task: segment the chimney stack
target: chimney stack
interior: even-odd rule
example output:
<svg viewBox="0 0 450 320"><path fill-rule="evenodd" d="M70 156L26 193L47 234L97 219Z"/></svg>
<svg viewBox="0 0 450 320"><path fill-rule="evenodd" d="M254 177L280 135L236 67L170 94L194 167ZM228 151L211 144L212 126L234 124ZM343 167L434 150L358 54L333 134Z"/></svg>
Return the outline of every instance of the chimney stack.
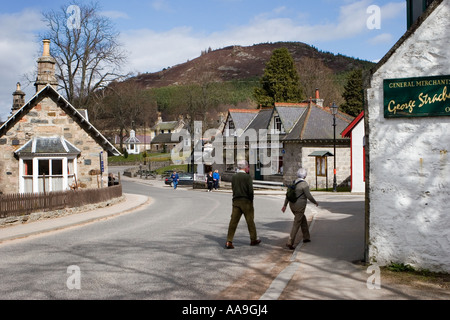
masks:
<svg viewBox="0 0 450 320"><path fill-rule="evenodd" d="M43 52L42 56L45 57L50 57L50 40L46 39L45 39L43 41Z"/></svg>
<svg viewBox="0 0 450 320"><path fill-rule="evenodd" d="M16 90L13 94L13 99L12 114L13 114L19 110L25 103L25 93L21 90L21 86L19 82L16 85Z"/></svg>
<svg viewBox="0 0 450 320"><path fill-rule="evenodd" d="M50 54L50 40L46 39L43 42L43 53L41 57L37 60L38 64L38 72L35 84L36 92L39 92L49 84L56 88L58 83L55 74L55 67L56 61Z"/></svg>
<svg viewBox="0 0 450 320"><path fill-rule="evenodd" d="M321 107L323 107L324 99L320 99L320 93L318 88L316 88L315 95L315 104Z"/></svg>

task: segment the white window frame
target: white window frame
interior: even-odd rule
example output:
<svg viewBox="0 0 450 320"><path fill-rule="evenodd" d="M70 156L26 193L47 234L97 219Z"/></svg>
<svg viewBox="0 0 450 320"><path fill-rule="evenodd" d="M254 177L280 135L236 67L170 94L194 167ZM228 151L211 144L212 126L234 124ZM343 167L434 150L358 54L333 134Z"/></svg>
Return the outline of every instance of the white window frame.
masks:
<svg viewBox="0 0 450 320"><path fill-rule="evenodd" d="M74 178L77 174L77 164L76 157L71 157L55 156L51 157L42 156L38 156L34 157L23 157L19 158L19 193L25 193L25 180L31 176L26 176L24 170L24 160L32 160L33 171L32 180L32 193L36 193L43 192L43 190L39 190L39 178L42 176L39 176L39 160L45 160L49 161L49 171L50 173L48 177L49 181L48 186L49 186L48 191L46 188L46 192L53 192L52 179L56 177L52 175L52 160L62 160L62 175L63 180L62 185L62 191L70 190L70 184L72 184ZM73 172L68 173L69 165L70 160L73 164ZM57 176L61 177L61 175Z"/></svg>

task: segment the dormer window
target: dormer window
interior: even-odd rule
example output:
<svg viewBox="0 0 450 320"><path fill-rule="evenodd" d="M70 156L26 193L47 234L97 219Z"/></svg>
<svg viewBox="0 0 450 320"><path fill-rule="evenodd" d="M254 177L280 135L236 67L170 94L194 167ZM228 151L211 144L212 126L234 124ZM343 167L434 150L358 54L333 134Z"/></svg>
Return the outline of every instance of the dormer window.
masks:
<svg viewBox="0 0 450 320"><path fill-rule="evenodd" d="M274 117L274 128L276 133L281 133L282 129L282 124L281 120L279 116L275 116L277 117Z"/></svg>

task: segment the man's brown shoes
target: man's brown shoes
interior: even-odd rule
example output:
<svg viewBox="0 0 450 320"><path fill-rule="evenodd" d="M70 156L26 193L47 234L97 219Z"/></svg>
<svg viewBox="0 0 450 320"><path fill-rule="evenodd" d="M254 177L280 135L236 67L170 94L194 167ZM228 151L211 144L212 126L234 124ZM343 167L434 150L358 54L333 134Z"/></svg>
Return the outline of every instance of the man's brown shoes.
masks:
<svg viewBox="0 0 450 320"><path fill-rule="evenodd" d="M234 247L232 243L233 242L227 241L225 247L227 249L234 249ZM260 244L261 242L261 240L257 239L259 240L252 240L250 244L252 246L256 246Z"/></svg>
<svg viewBox="0 0 450 320"><path fill-rule="evenodd" d="M228 249L234 249L234 247L232 243L233 242L227 241L229 242L226 242L225 248Z"/></svg>

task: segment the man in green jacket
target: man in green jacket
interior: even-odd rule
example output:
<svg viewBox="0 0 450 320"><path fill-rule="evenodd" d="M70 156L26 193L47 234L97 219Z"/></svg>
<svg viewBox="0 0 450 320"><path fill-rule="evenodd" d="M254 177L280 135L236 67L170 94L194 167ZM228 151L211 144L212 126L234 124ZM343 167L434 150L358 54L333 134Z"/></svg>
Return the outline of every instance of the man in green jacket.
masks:
<svg viewBox="0 0 450 320"><path fill-rule="evenodd" d="M252 178L248 173L248 165L247 161L238 161L238 171L232 178L232 189L233 193L232 202L232 212L228 230L227 240L225 248L230 249L234 249L232 242L242 214L244 214L247 224L250 236L250 245L253 246L257 245L262 241L257 238L256 227L254 221L254 213L253 198L254 200L253 182Z"/></svg>

